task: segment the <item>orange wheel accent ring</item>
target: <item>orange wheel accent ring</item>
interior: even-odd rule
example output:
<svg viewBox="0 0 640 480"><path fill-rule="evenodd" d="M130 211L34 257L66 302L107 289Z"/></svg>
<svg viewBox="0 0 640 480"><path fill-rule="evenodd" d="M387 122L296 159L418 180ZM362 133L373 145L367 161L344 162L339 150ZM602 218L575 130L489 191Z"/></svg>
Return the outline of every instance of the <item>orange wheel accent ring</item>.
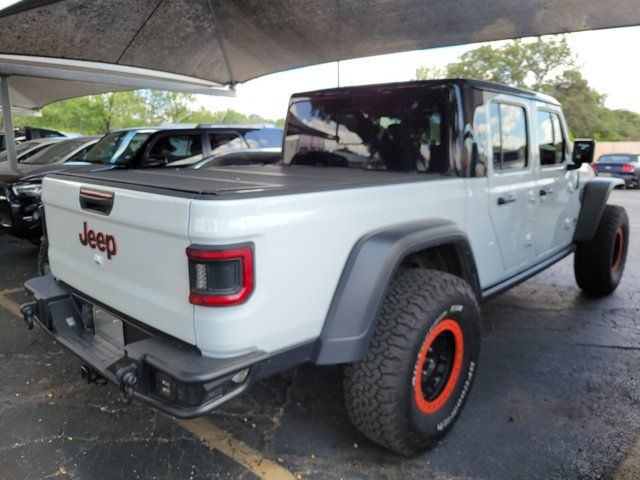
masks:
<svg viewBox="0 0 640 480"><path fill-rule="evenodd" d="M435 413L448 401L452 394L461 372L463 362L464 348L464 338L460 325L455 320L449 319L445 319L436 325L428 334L423 344L419 353L413 379L414 397L417 405L421 412L427 414ZM449 376L444 387L438 395L432 401L427 401L424 394L422 384L422 378L423 370L429 349L438 336L448 331L452 336L454 341L454 353L453 364L451 368Z"/></svg>
<svg viewBox="0 0 640 480"><path fill-rule="evenodd" d="M617 231L616 236L614 250L615 257L611 270L615 271L619 268L622 261L623 254L624 240L624 236L623 232L622 227L619 227Z"/></svg>

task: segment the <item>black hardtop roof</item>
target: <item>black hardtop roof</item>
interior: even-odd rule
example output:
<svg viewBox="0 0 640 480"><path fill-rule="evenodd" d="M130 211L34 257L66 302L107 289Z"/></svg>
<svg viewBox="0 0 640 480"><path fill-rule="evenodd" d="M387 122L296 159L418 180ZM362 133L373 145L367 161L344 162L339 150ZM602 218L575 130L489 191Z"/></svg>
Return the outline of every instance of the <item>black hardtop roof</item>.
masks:
<svg viewBox="0 0 640 480"><path fill-rule="evenodd" d="M145 131L154 133L159 132L177 132L194 131L227 130L239 130L244 131L271 129L277 129L281 128L271 124L259 123L261 124L173 124L153 126L142 126L130 127L113 130L108 133L114 133L134 131Z"/></svg>
<svg viewBox="0 0 640 480"><path fill-rule="evenodd" d="M448 87L452 85L467 86L474 88L515 95L537 100L542 102L560 105L557 99L545 94L524 89L488 81L463 78L454 78L450 79L422 80L376 84L341 87L296 93L292 95L291 100L302 97L333 96L373 93L398 89L423 87L427 88Z"/></svg>

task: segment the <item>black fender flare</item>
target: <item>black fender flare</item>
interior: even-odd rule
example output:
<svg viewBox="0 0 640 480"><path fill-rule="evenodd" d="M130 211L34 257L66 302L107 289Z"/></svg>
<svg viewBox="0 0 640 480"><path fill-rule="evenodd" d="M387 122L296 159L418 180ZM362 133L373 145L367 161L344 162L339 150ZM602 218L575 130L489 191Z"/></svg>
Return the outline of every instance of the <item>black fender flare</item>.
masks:
<svg viewBox="0 0 640 480"><path fill-rule="evenodd" d="M329 309L321 335L318 340L314 363L319 364L330 364L351 363L362 358L370 341L378 314L392 279L399 265L406 256L414 252L437 246L446 245L454 246L465 277L480 298L479 278L470 244L466 235L460 227L447 220L438 219L425 221L404 223L370 233L359 240L355 245L348 258Z"/></svg>
<svg viewBox="0 0 640 480"><path fill-rule="evenodd" d="M616 178L608 178L596 177L586 182L583 188L581 199L581 206L573 238L573 242L581 242L590 241L594 237L609 197L611 191L617 186L624 185L624 181Z"/></svg>

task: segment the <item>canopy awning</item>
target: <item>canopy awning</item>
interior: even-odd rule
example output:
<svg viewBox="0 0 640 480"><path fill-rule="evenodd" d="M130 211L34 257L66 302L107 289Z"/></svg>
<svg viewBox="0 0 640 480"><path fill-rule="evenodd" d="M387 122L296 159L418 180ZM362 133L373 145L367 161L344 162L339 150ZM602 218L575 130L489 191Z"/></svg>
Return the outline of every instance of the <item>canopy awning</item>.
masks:
<svg viewBox="0 0 640 480"><path fill-rule="evenodd" d="M232 84L286 69L344 59L449 45L640 24L639 0L249 0L23 0L0 12L0 53L70 59L137 67L185 75L220 84Z"/></svg>
<svg viewBox="0 0 640 480"><path fill-rule="evenodd" d="M12 106L27 109L37 109L56 101L92 94L143 88L215 95L234 95L234 91L210 81L186 76L121 65L110 65L102 63L32 56L0 54L0 76L10 76L10 93Z"/></svg>

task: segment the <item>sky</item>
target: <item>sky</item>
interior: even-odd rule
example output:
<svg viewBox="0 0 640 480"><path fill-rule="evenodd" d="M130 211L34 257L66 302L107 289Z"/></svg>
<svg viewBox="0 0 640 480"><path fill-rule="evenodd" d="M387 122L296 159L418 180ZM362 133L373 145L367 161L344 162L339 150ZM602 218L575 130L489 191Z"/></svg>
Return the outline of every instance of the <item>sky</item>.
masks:
<svg viewBox="0 0 640 480"><path fill-rule="evenodd" d="M566 35L570 46L577 55L578 63L584 76L593 88L607 96L605 106L615 109L625 109L640 112L640 89L638 85L640 77L640 64L635 54L631 54L640 43L640 26L614 29L572 33ZM293 93L337 86L337 63L329 63L265 76L237 86L237 96L233 98L198 96L194 105L215 111L231 108L246 114L254 113L269 119L276 119L285 117L289 97ZM340 62L340 82L341 86L403 81L415 79L416 67L423 66L442 67L457 60L460 54L484 44L476 44L439 48L357 59ZM499 45L505 42L490 42L489 45Z"/></svg>

